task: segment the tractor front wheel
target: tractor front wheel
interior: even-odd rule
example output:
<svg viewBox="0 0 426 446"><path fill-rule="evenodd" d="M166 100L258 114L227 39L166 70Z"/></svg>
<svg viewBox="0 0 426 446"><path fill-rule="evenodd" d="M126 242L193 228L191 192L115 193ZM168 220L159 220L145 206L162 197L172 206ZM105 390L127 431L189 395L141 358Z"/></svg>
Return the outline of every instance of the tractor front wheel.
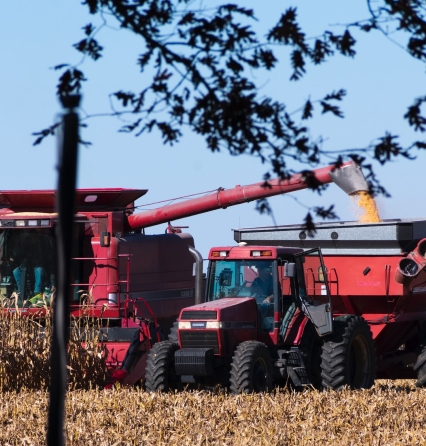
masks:
<svg viewBox="0 0 426 446"><path fill-rule="evenodd" d="M179 382L174 370L174 354L179 348L178 344L170 341L157 342L150 351L147 359L146 370L146 383L145 381L146 390L150 392L157 391L162 391L166 392L175 389Z"/></svg>
<svg viewBox="0 0 426 446"><path fill-rule="evenodd" d="M230 382L230 389L233 394L261 392L270 392L272 389L272 370L271 357L268 349L265 344L255 341L248 341L240 344L236 349L232 360Z"/></svg>
<svg viewBox="0 0 426 446"><path fill-rule="evenodd" d="M366 321L362 317L350 315L349 316L337 317L333 323L333 333L325 339L322 347L321 362L321 374L323 387L338 390L346 386L355 389L370 388L374 384L376 365L376 359L374 343L370 329Z"/></svg>

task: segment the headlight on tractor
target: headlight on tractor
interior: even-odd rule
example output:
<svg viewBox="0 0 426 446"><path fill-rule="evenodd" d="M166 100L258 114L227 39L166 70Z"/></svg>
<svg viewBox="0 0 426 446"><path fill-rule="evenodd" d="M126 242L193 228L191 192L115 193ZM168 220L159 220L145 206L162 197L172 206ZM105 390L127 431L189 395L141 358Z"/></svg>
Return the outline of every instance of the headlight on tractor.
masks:
<svg viewBox="0 0 426 446"><path fill-rule="evenodd" d="M206 324L206 328L209 329L218 329L222 328L222 323L218 321L207 321Z"/></svg>
<svg viewBox="0 0 426 446"><path fill-rule="evenodd" d="M181 329L191 329L191 322L187 321L183 322L178 322L178 328Z"/></svg>

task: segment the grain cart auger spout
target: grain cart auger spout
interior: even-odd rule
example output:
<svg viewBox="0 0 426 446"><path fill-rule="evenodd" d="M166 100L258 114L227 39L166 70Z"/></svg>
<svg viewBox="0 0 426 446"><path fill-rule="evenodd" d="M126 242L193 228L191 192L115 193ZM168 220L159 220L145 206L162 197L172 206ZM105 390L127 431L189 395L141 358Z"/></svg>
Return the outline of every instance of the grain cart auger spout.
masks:
<svg viewBox="0 0 426 446"><path fill-rule="evenodd" d="M296 174L285 180L275 179L268 181L269 186L265 187L265 182L261 182L250 185L240 186L227 190L220 188L212 194L178 203L131 215L127 218L129 230L135 230L173 221L180 218L196 215L218 209L222 209L247 202L304 189L310 186L302 174ZM334 182L348 194L369 189L368 185L360 168L352 162L348 162L337 168L330 166L312 170L316 183L323 184Z"/></svg>

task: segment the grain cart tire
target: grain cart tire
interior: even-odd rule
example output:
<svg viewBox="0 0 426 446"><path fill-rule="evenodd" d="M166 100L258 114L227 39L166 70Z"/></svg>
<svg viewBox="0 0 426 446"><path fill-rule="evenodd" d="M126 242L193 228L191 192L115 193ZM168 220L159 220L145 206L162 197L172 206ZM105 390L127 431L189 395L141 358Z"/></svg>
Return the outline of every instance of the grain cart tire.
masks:
<svg viewBox="0 0 426 446"><path fill-rule="evenodd" d="M417 359L416 363L413 368L414 372L416 372L417 376L417 380L416 385L418 387L425 387L426 383L426 346L423 346L420 354Z"/></svg>
<svg viewBox="0 0 426 446"><path fill-rule="evenodd" d="M179 382L174 370L174 354L179 348L178 344L170 341L163 341L155 344L149 353L146 366L146 383L145 381L146 390L150 392L157 391L162 391L166 392L176 388Z"/></svg>
<svg viewBox="0 0 426 446"><path fill-rule="evenodd" d="M415 365L414 364L413 371L417 374L417 378L416 387L426 387L426 321L422 325L420 333L420 349L419 347L420 352Z"/></svg>
<svg viewBox="0 0 426 446"><path fill-rule="evenodd" d="M174 342L174 343L178 343L178 321L175 321L172 326L170 332L170 333L168 336L168 340Z"/></svg>
<svg viewBox="0 0 426 446"><path fill-rule="evenodd" d="M256 341L248 341L240 344L236 349L232 360L230 376L230 389L233 394L260 392L271 392L273 380L272 378L272 365L270 353L266 345Z"/></svg>
<svg viewBox="0 0 426 446"><path fill-rule="evenodd" d="M305 327L300 344L298 346L301 353L306 371L311 384L315 389L320 389L322 385L321 368L321 357L323 340L321 338L317 333L313 324L309 320Z"/></svg>
<svg viewBox="0 0 426 446"><path fill-rule="evenodd" d="M376 359L374 343L370 329L367 323L362 317L350 315L336 318L333 323L333 333L325 339L322 347L321 362L321 369L322 385L326 388L338 390L348 385L352 389L370 388L374 383L376 367Z"/></svg>

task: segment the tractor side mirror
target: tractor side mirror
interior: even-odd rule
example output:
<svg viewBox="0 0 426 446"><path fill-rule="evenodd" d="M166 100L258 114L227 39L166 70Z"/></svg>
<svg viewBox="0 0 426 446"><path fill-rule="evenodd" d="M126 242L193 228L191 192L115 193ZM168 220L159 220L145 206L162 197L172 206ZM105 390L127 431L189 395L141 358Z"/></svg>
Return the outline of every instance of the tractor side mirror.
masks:
<svg viewBox="0 0 426 446"><path fill-rule="evenodd" d="M101 232L100 239L100 246L103 247L109 247L110 245L110 233L108 232Z"/></svg>
<svg viewBox="0 0 426 446"><path fill-rule="evenodd" d="M284 273L285 277L295 277L295 263L285 263L284 266Z"/></svg>

